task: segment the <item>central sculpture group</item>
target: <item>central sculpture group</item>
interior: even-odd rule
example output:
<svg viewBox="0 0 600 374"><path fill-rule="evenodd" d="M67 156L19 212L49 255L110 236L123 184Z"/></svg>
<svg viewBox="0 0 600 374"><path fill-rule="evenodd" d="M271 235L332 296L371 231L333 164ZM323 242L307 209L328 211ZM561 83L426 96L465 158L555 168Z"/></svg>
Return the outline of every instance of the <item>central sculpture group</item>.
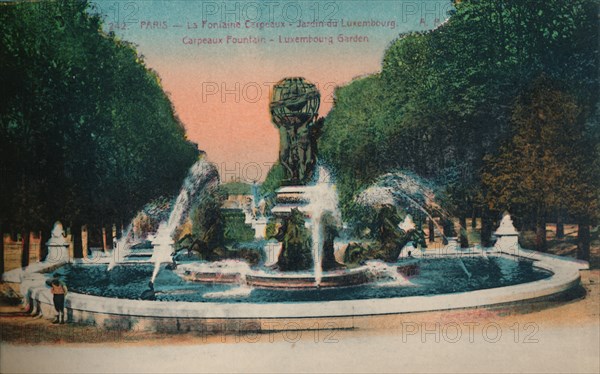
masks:
<svg viewBox="0 0 600 374"><path fill-rule="evenodd" d="M280 222L279 229L275 237L282 245L276 268L285 271L299 271L311 269L314 265L315 248L312 241L319 240L318 246L322 251L320 262L322 270L327 271L343 267L334 259L334 239L337 234L337 226L329 211L320 222L313 222L312 212L307 209L311 202L306 192L316 182L317 154L317 141L322 131L325 119L317 117L320 104L320 94L315 85L300 77L284 78L274 86L270 106L272 120L280 132L280 144L279 161L284 173L281 183L284 187L277 192L277 206L273 211ZM310 225L320 225L320 238L311 237L311 230L308 230L305 223L308 218Z"/></svg>
<svg viewBox="0 0 600 374"><path fill-rule="evenodd" d="M280 143L279 162L283 169L285 174L282 185L305 185L313 181L317 159L317 140L320 135L324 122L323 118L317 120L320 103L320 94L315 85L300 77L284 78L274 86L270 106L270 110L273 122L278 127L280 134Z"/></svg>

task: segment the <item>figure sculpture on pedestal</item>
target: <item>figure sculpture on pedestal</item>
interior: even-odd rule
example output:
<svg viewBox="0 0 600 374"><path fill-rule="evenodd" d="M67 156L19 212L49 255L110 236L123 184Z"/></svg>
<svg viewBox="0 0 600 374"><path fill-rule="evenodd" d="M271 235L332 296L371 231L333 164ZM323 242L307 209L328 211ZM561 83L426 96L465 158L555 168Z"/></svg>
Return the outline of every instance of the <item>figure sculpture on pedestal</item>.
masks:
<svg viewBox="0 0 600 374"><path fill-rule="evenodd" d="M286 78L274 85L270 106L271 116L280 133L280 144L279 161L285 172L284 185L307 185L313 178L317 160L316 156L317 140L321 133L324 121L323 119L317 119L320 102L320 94L315 85L302 78Z"/></svg>

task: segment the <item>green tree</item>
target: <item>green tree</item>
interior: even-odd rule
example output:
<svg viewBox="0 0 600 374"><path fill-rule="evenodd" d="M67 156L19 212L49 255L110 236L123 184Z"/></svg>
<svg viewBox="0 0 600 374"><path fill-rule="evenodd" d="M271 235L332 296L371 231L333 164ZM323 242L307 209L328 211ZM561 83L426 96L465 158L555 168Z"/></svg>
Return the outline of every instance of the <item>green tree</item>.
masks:
<svg viewBox="0 0 600 374"><path fill-rule="evenodd" d="M555 0L540 2L529 0L466 0L455 3L455 9L448 21L430 32L403 34L386 49L381 73L357 80L336 91L335 105L327 118L320 146L327 160L335 168L345 217L351 211L354 193L383 173L398 169L409 170L435 181L446 188L454 207L453 212L464 227L466 216L476 209L481 211L483 226L482 240L487 241L496 213L483 206L480 171L486 156L495 155L499 147L511 138L511 121L515 99L542 74L555 81L562 82L564 92L574 97L584 117L588 117L598 98L598 39L597 4L591 0L577 0L570 2Z"/></svg>
<svg viewBox="0 0 600 374"><path fill-rule="evenodd" d="M0 86L3 104L0 108L0 172L0 221L4 229L10 227L24 231L43 229L48 234L53 221L59 219L71 226L77 250L81 256L80 226L85 223L95 226L111 227L113 222L120 224L127 221L148 201L159 196L174 194L188 168L198 157L197 145L187 141L184 130L160 84L158 76L144 65L143 59L130 44L102 31L102 19L87 13L88 1L58 0L45 2L17 2L0 5Z"/></svg>
<svg viewBox="0 0 600 374"><path fill-rule="evenodd" d="M590 174L599 175L584 161L591 161L588 155L589 148L585 136L584 117L575 97L564 92L558 84L542 76L516 100L512 118L513 136L496 157L489 157L483 176L483 182L487 192L486 199L490 209L497 211L507 210L516 216L525 226L536 227L536 250L546 250L546 220L553 207L576 211L582 216L589 217L590 210L581 208L585 206L597 206L597 198Z"/></svg>

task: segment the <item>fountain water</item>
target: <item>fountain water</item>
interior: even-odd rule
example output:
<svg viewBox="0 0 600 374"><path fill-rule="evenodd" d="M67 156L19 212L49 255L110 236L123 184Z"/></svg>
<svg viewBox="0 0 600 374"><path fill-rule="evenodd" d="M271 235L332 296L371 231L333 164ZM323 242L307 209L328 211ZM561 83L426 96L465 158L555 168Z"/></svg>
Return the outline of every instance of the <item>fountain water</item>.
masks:
<svg viewBox="0 0 600 374"><path fill-rule="evenodd" d="M129 237L132 231L133 226L134 225L130 223L124 232L121 238L114 241L113 255L112 256L109 264L107 270L109 271L113 269L116 265L123 262L128 254L130 253L129 248Z"/></svg>
<svg viewBox="0 0 600 374"><path fill-rule="evenodd" d="M312 250L315 279L316 286L320 285L322 276L323 244L324 239L322 218L325 213L331 213L338 225L341 223L341 215L338 206L338 196L329 174L325 167L319 166L317 173L317 180L315 184L307 188L305 194L309 203L306 209L310 216L310 223L312 239Z"/></svg>
<svg viewBox="0 0 600 374"><path fill-rule="evenodd" d="M423 214L431 220L441 234L443 230L434 219L430 211L434 212L443 217L448 217L449 215L437 201L438 194L434 185L427 181L417 176L407 172L397 172L386 174L380 177L377 182L365 190L357 197L357 201L362 204L368 206L381 206L385 205L396 206L408 206Z"/></svg>
<svg viewBox="0 0 600 374"><path fill-rule="evenodd" d="M155 263L155 267L153 273L151 282L154 282L159 271L162 263L173 263L172 255L174 242L172 237L176 230L188 214L193 202L203 193L208 191L216 186L218 182L218 175L214 166L203 159L200 159L193 165L184 181L174 206L170 214L167 222L162 222L152 242L154 249L152 257L150 261Z"/></svg>
<svg viewBox="0 0 600 374"><path fill-rule="evenodd" d="M181 224L183 219L187 216L194 200L198 198L203 193L217 186L219 180L217 171L213 165L202 158L193 165L184 181L168 220L166 229L171 236L177 227Z"/></svg>
<svg viewBox="0 0 600 374"><path fill-rule="evenodd" d="M153 244L153 253L150 262L156 263L155 265L151 280L153 284L160 269L160 265L163 263L170 263L173 261L172 258L173 246L174 242L171 236L173 234L169 231L169 227L164 223L162 223L159 228L152 242Z"/></svg>
<svg viewBox="0 0 600 374"><path fill-rule="evenodd" d="M154 249L150 262L156 263L152 278L153 283L160 268L160 263L171 263L172 259L173 241L172 237L176 230L187 216L192 205L201 195L215 187L218 183L218 174L213 165L201 158L191 167L183 183L167 221L161 222L155 235L148 235L147 239L152 242ZM133 231L133 221L127 228L121 239L116 242L113 256L107 270L112 270L116 265L124 262L130 252L131 242L131 234Z"/></svg>
<svg viewBox="0 0 600 374"><path fill-rule="evenodd" d="M374 284L379 287L408 286L417 286L411 282L408 278L398 272L398 267L396 266L390 265L382 261L376 260L372 260L365 263L369 270L370 275L376 283Z"/></svg>

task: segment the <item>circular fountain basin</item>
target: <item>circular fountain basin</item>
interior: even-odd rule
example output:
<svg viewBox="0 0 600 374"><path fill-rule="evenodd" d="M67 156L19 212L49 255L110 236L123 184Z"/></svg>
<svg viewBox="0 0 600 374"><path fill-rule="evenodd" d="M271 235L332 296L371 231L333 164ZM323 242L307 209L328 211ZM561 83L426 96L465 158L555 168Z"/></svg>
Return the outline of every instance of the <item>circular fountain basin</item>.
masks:
<svg viewBox="0 0 600 374"><path fill-rule="evenodd" d="M315 328L307 322L316 318L334 322L336 327L353 327L353 317L478 307L510 303L546 297L569 290L579 284L579 270L587 268L587 264L545 254L523 250L516 254L490 250L485 254L462 257L466 271L453 262L443 262L448 258L458 256L446 256L439 263L434 260L422 262L418 269L420 273L411 278L412 286L378 283L357 285L353 287L335 287L316 289L268 289L234 285L187 282L173 272L161 270L155 284L157 301L139 301L140 292L146 287L152 268L151 264L125 265L106 272L106 265L69 265L58 270L73 268L72 278L68 279L70 290L66 303L69 319L75 322L91 323L103 327L131 328L155 331L183 331L201 329L218 320L228 326L232 323L250 321L258 323L258 329L271 330L291 327L284 324L276 326L267 322L275 320L305 321L306 328ZM21 292L28 303L48 317L54 316L50 292L44 281L46 275L40 277L28 272L15 273L4 277L5 281L15 282L19 279ZM481 267L482 262L491 262L487 269L478 272L473 270ZM499 283L489 282L490 278L501 279ZM395 269L400 272L412 269L406 268ZM399 267L413 264L401 262ZM532 276L520 277L523 272ZM36 271L44 271L36 266Z"/></svg>

